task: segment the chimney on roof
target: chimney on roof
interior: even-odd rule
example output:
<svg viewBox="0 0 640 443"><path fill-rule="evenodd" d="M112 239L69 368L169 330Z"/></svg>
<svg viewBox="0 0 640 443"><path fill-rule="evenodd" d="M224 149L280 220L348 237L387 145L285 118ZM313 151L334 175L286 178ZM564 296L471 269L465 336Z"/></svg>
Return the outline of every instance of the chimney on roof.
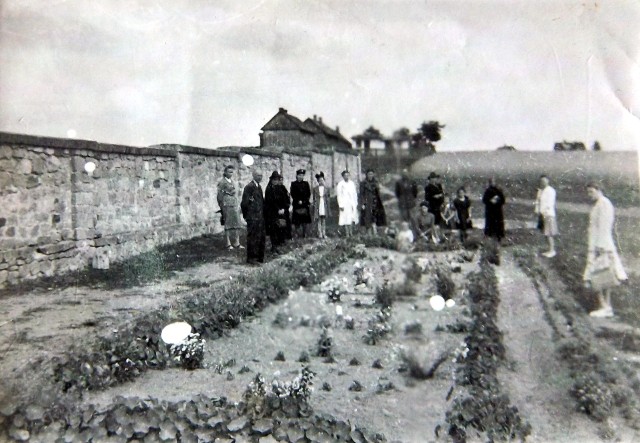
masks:
<svg viewBox="0 0 640 443"><path fill-rule="evenodd" d="M317 116L315 113L313 116L313 121L317 121Z"/></svg>
<svg viewBox="0 0 640 443"><path fill-rule="evenodd" d="M280 107L279 110L280 113L285 113L286 115L287 111L285 108Z"/></svg>
<svg viewBox="0 0 640 443"><path fill-rule="evenodd" d="M322 124L322 117L319 117L319 123Z"/></svg>
<svg viewBox="0 0 640 443"><path fill-rule="evenodd" d="M336 132L339 133L340 131L340 130L339 126L336 126Z"/></svg>

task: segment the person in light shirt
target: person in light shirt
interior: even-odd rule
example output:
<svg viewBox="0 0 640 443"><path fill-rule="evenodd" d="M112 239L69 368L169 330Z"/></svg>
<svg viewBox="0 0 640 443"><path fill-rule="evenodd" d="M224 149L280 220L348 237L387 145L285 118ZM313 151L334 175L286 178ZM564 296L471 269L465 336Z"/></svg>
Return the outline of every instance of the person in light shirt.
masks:
<svg viewBox="0 0 640 443"><path fill-rule="evenodd" d="M554 237L558 235L558 231L556 215L556 192L554 188L549 185L549 178L545 175L540 176L540 185L536 208L537 213L542 216L543 233L547 239L548 243L548 250L542 254L546 257L551 258L556 256L555 241Z"/></svg>
<svg viewBox="0 0 640 443"><path fill-rule="evenodd" d="M315 175L318 185L313 190L313 211L314 219L316 223L318 231L318 236L321 240L326 238L326 220L329 215L330 217L330 207L329 203L331 195L329 190L325 185L325 177L323 172Z"/></svg>
<svg viewBox="0 0 640 443"><path fill-rule="evenodd" d="M336 194L340 213L339 214L339 226L345 226L345 234L348 238L352 235L353 225L358 222L358 193L354 182L350 178L350 172L346 170L341 173L343 180L336 187Z"/></svg>
<svg viewBox="0 0 640 443"><path fill-rule="evenodd" d="M619 256L613 239L614 219L614 208L611 202L603 193L598 184L590 183L587 187L587 191L590 198L594 203L589 217L587 262L583 276L585 286L593 289L597 292L600 308L590 313L591 317L613 317L613 311L610 296L611 288L615 287L628 278ZM602 270L608 270L609 278L597 277L608 274Z"/></svg>

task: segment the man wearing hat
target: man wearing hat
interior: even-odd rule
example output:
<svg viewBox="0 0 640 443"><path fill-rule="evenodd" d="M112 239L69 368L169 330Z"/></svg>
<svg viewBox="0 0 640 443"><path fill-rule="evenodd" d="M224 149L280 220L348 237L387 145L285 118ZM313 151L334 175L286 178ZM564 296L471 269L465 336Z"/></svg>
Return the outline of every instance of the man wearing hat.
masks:
<svg viewBox="0 0 640 443"><path fill-rule="evenodd" d="M306 172L303 168L296 171L296 181L291 183L290 192L293 205L292 223L297 236L300 237L300 230L301 228L303 238L306 237L307 229L308 226L311 222L310 203L311 195L311 189L308 182L303 180Z"/></svg>
<svg viewBox="0 0 640 443"><path fill-rule="evenodd" d="M270 181L265 190L265 218L266 232L271 241L271 249L273 253L279 253L278 249L285 241L289 215L290 197L285 187L279 182L282 178L279 172L275 171L271 174Z"/></svg>
<svg viewBox="0 0 640 443"><path fill-rule="evenodd" d="M433 214L435 218L435 225L440 226L443 222L441 214L441 208L444 202L444 191L441 183L437 182L440 176L435 172L431 172L428 177L428 183L425 188L425 195L424 199L428 204L429 212Z"/></svg>
<svg viewBox="0 0 640 443"><path fill-rule="evenodd" d="M253 179L244 188L240 205L243 217L247 223L247 263L251 264L264 263L265 235L264 206L263 192L260 183L262 179L262 173L257 169L253 171Z"/></svg>
<svg viewBox="0 0 640 443"><path fill-rule="evenodd" d="M329 203L331 195L329 190L325 185L325 177L323 171L315 175L318 185L313 188L313 208L314 220L317 226L318 232L318 237L322 239L326 238L326 220L329 215L330 217L330 207Z"/></svg>

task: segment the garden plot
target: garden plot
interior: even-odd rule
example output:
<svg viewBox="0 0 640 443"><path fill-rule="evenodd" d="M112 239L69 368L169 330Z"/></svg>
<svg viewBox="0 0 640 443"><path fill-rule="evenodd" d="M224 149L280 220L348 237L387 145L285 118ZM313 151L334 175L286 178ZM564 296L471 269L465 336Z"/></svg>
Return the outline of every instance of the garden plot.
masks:
<svg viewBox="0 0 640 443"><path fill-rule="evenodd" d="M464 336L447 331L462 323L464 309L462 293L464 275L476 267L475 261L458 263L459 252L403 254L381 249L369 249L365 259L352 260L339 266L328 279L313 287L293 289L286 299L265 309L254 318L216 340L206 341L204 369L189 371L174 369L148 372L133 382L85 396L85 403L107 406L119 396L153 397L160 400L175 401L189 399L201 394L210 397L225 397L231 402L240 402L249 383L260 373L268 383L272 380L290 380L306 366L315 372L314 389L310 402L315 412L348 419L357 424L384 434L389 440L416 441L432 438L434 428L443 422L447 392L451 385L454 354ZM429 298L437 292L433 271L437 265L450 271L451 263L457 272L452 272L454 306L437 311L432 308ZM376 303L376 289L386 284L397 296L389 309L388 321L382 321L380 305ZM406 276L412 273L416 283L406 283ZM423 275L415 276L416 268L427 269Z"/></svg>

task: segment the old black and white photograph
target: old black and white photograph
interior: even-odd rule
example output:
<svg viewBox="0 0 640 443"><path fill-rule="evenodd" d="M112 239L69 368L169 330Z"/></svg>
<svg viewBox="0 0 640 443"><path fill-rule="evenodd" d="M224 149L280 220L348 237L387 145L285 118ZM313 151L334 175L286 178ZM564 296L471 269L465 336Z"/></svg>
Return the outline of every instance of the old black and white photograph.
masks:
<svg viewBox="0 0 640 443"><path fill-rule="evenodd" d="M67 443L185 442L202 443L480 443L484 442L575 443L640 441L640 31L640 2L632 0L0 0L0 442Z"/></svg>

